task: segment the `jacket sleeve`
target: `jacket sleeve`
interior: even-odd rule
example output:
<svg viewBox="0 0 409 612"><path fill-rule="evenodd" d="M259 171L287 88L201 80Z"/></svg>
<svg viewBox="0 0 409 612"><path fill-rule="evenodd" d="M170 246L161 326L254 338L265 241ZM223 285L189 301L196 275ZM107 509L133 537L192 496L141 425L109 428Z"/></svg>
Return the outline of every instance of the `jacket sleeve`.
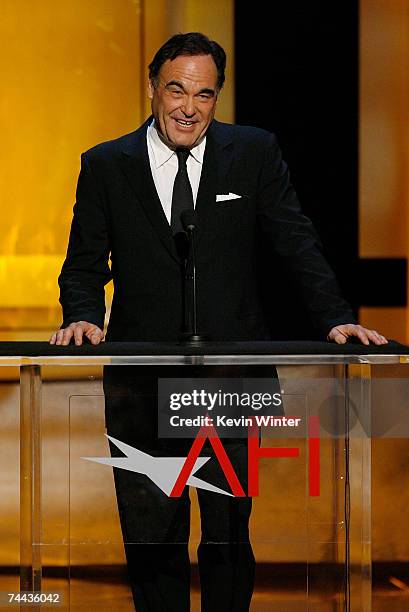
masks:
<svg viewBox="0 0 409 612"><path fill-rule="evenodd" d="M320 337L325 338L334 325L357 322L350 306L343 298L334 274L323 254L322 245L310 219L303 214L295 191L290 181L289 173L274 135L269 134L259 180L258 219L263 238L279 257L285 268L286 273L291 276L308 311L313 325Z"/></svg>
<svg viewBox="0 0 409 612"><path fill-rule="evenodd" d="M75 203L67 253L58 281L60 289L60 301L63 311L63 328L75 321L84 320L97 325L103 330L105 313L105 299L104 286L112 278L108 262L110 249L107 219L107 212L85 153L81 158L81 169L78 181Z"/></svg>

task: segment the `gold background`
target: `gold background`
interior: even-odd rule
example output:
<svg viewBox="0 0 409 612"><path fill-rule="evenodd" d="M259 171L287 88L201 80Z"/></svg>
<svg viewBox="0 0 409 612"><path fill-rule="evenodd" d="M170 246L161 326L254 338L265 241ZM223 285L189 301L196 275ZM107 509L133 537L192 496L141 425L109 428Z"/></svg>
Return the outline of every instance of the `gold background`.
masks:
<svg viewBox="0 0 409 612"><path fill-rule="evenodd" d="M0 235L0 309L8 309L2 328L30 325L41 328L59 321L57 279L66 248L69 227L71 220L80 153L98 142L131 130L141 117L141 95L138 76L140 72L140 4L132 1L101 0L84 2L80 0L30 1L2 0L0 30L3 45L0 62L3 85L1 116L3 146L0 152L2 208ZM29 311L21 322L22 309L36 309L35 316ZM37 309L54 311L43 319L47 313Z"/></svg>
<svg viewBox="0 0 409 612"><path fill-rule="evenodd" d="M360 96L359 155L360 159L359 176L359 256L365 258L389 258L394 257L407 259L409 254L409 124L409 0L360 0ZM384 308L361 308L360 317L362 324L379 329L387 336L403 342L409 343L409 330L408 307ZM382 292L382 279L378 280Z"/></svg>
<svg viewBox="0 0 409 612"><path fill-rule="evenodd" d="M224 45L229 57L226 86L220 97L217 116L222 120L233 120L233 1L227 0L202 3L191 1L133 0L39 0L1 0L0 36L3 42L0 63L2 82L0 117L2 132L0 187L2 210L0 221L0 339L47 339L52 329L61 323L57 281L66 250L81 153L97 143L134 130L151 112L146 95L147 66L157 48L174 32L202 29Z"/></svg>

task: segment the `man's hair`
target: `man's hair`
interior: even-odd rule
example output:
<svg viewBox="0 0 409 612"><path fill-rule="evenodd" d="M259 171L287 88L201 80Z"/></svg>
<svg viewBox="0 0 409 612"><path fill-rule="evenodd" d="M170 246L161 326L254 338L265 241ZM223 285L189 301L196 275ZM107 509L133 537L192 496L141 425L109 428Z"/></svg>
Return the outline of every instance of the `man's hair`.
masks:
<svg viewBox="0 0 409 612"><path fill-rule="evenodd" d="M154 87L158 85L158 75L163 64L168 60L173 60L179 56L211 55L215 63L217 70L217 92L221 89L225 80L226 55L224 49L216 42L209 39L206 35L196 32L181 34L177 34L173 36L166 42L162 46L156 53L152 61L149 66L149 77Z"/></svg>

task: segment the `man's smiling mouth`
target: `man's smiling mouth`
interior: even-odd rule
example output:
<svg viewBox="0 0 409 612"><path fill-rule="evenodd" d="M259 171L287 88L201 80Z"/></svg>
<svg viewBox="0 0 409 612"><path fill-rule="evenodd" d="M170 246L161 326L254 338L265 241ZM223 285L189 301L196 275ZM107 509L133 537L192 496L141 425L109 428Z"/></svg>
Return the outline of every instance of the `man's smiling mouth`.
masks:
<svg viewBox="0 0 409 612"><path fill-rule="evenodd" d="M177 119L174 120L180 125L184 127L189 127L195 124L197 122L192 121L188 121Z"/></svg>

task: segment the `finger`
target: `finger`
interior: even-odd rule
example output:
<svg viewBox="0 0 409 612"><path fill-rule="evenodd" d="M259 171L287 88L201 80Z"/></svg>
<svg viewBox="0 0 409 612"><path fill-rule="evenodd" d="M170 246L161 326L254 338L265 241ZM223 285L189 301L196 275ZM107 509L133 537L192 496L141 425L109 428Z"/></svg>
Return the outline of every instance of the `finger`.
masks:
<svg viewBox="0 0 409 612"><path fill-rule="evenodd" d="M372 330L364 329L365 332L367 336L374 344L378 345L382 344L382 341L379 334L374 330Z"/></svg>
<svg viewBox="0 0 409 612"><path fill-rule="evenodd" d="M73 332L74 336L75 344L77 345L81 345L83 340L83 333L84 331L82 326L78 325L76 325Z"/></svg>
<svg viewBox="0 0 409 612"><path fill-rule="evenodd" d="M363 344L368 346L369 344L369 340L366 332L370 330L366 330L360 326L355 326L353 330L350 331L351 335L357 336Z"/></svg>
<svg viewBox="0 0 409 612"><path fill-rule="evenodd" d="M50 338L49 343L51 344L55 344L56 342L56 337L57 335L55 331Z"/></svg>
<svg viewBox="0 0 409 612"><path fill-rule="evenodd" d="M92 324L86 324L86 327L84 328L84 332L87 338L90 339L93 334L99 329L98 327Z"/></svg>
<svg viewBox="0 0 409 612"><path fill-rule="evenodd" d="M57 345L61 345L62 343L64 333L64 329L59 329L61 330L58 330L56 338L56 343Z"/></svg>
<svg viewBox="0 0 409 612"><path fill-rule="evenodd" d="M381 334L375 330L373 330L377 335L380 341L380 344L387 344L388 342L388 340Z"/></svg>
<svg viewBox="0 0 409 612"><path fill-rule="evenodd" d="M91 325L90 325L88 331L87 329L86 335L90 342L94 343L93 341L97 340L97 344L103 337L103 331L97 326L93 324Z"/></svg>
<svg viewBox="0 0 409 612"><path fill-rule="evenodd" d="M348 334L343 330L347 327L343 325L341 326L337 326L331 329L330 332L327 337L328 340L335 341L338 343L345 343L348 338ZM342 342L342 338L344 338L344 342ZM335 339L338 338L337 340Z"/></svg>
<svg viewBox="0 0 409 612"><path fill-rule="evenodd" d="M373 333L376 334L376 335L380 341L380 344L387 344L388 342L387 338L385 337L381 334L375 330L372 330Z"/></svg>
<svg viewBox="0 0 409 612"><path fill-rule="evenodd" d="M63 336L61 344L64 345L64 346L69 344L73 335L73 329L70 327L63 329Z"/></svg>
<svg viewBox="0 0 409 612"><path fill-rule="evenodd" d="M338 344L344 344L347 342L347 338L343 333L338 330L334 330L332 334L330 335L330 339L331 339Z"/></svg>
<svg viewBox="0 0 409 612"><path fill-rule="evenodd" d="M93 345L97 345L101 342L102 338L102 335L100 331L98 330L97 330L90 336L90 340Z"/></svg>
<svg viewBox="0 0 409 612"><path fill-rule="evenodd" d="M92 333L90 333L89 338L92 344L99 344L103 338L103 332L99 327L95 326L95 327L92 331Z"/></svg>

